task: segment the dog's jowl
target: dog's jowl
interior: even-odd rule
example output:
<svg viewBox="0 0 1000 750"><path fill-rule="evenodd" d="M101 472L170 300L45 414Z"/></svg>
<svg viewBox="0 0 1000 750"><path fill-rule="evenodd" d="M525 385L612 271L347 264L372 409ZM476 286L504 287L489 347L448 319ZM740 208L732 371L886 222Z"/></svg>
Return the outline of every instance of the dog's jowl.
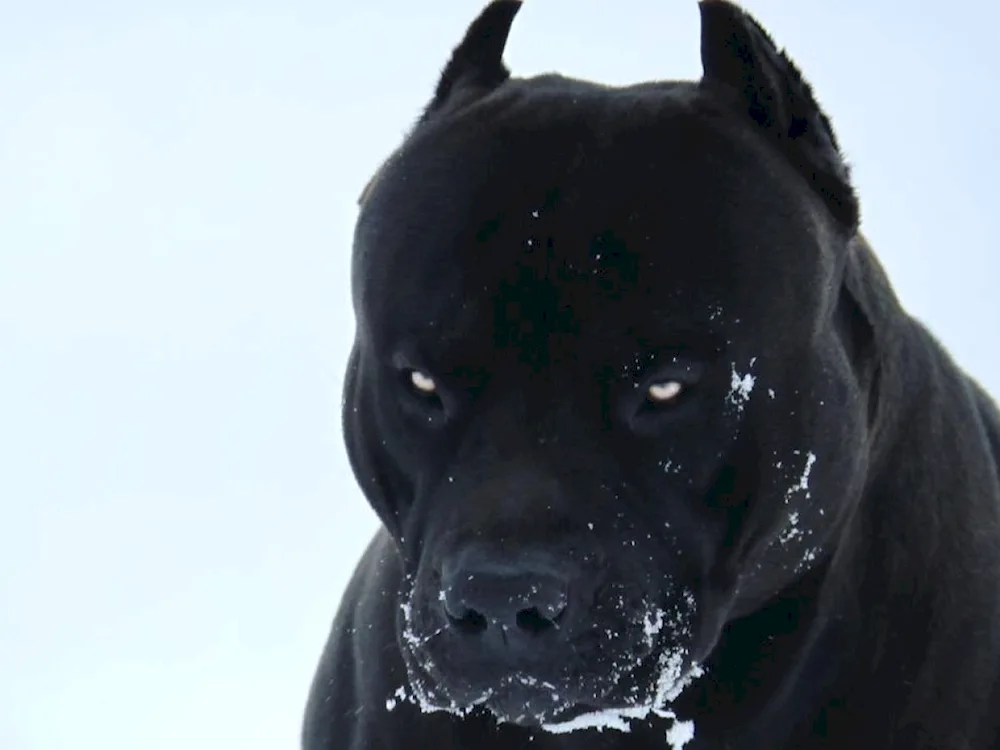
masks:
<svg viewBox="0 0 1000 750"><path fill-rule="evenodd" d="M900 304L859 228L859 200L830 122L797 69L753 19L726 1L700 2L702 79L610 87L557 75L514 78L501 59L518 2L496 0L469 26L416 125L363 190L352 252L356 335L345 385L344 434L357 481L382 522L346 590L312 687L302 736L305 750L456 749L481 750L919 748L987 750L1000 747L1000 416L987 395Z"/></svg>

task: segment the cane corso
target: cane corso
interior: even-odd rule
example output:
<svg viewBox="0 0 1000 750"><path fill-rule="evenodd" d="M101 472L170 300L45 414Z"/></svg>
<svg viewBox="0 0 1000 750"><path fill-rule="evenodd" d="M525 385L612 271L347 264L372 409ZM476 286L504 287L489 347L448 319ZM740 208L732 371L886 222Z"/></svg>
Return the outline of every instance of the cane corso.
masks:
<svg viewBox="0 0 1000 750"><path fill-rule="evenodd" d="M302 738L305 750L808 749L1000 749L1000 417L994 403L920 323L904 311L859 227L859 202L833 128L797 69L757 22L728 1L700 0L702 79L612 87L558 75L512 78L501 57L519 2L496 0L471 24L410 133L363 190L353 246L352 285L357 331L345 382L343 433L356 479L382 523L347 588L311 689Z"/></svg>

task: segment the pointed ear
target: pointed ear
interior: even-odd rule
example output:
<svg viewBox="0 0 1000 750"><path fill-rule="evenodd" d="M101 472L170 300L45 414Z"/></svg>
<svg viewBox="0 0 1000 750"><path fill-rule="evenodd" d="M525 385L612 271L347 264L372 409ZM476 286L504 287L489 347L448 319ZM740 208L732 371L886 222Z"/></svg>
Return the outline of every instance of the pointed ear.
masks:
<svg viewBox="0 0 1000 750"><path fill-rule="evenodd" d="M421 122L447 105L454 104L456 99L465 99L464 94L473 93L479 97L505 82L510 74L502 59L511 24L521 6L521 0L493 0L470 25L461 43L456 47L439 80L432 100L420 118Z"/></svg>
<svg viewBox="0 0 1000 750"><path fill-rule="evenodd" d="M454 50L440 77L432 100L425 108L411 129L410 134L423 123L446 108L450 108L484 95L509 79L509 71L504 64L502 58L511 25L522 4L522 0L493 0L469 26L462 41ZM357 201L359 207L364 204L393 157L391 155L379 168L364 187Z"/></svg>
<svg viewBox="0 0 1000 750"><path fill-rule="evenodd" d="M751 17L740 8L724 0L700 0L703 85L718 85L733 91L740 97L742 114L763 131L823 198L836 218L851 229L856 229L859 221L859 207L850 179L849 168L841 153L830 122L815 100L809 85L788 57L776 47L768 33Z"/></svg>

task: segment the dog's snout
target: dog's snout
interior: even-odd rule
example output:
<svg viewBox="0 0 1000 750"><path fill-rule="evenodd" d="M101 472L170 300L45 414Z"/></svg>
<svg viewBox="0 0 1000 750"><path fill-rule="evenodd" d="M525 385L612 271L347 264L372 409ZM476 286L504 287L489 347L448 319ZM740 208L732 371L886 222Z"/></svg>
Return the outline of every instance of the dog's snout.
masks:
<svg viewBox="0 0 1000 750"><path fill-rule="evenodd" d="M482 553L462 555L460 563L447 567L442 578L441 602L449 622L455 629L468 635L497 635L502 643L510 645L512 639L528 644L539 636L558 629L569 608L569 580L552 561L537 556L507 559Z"/></svg>

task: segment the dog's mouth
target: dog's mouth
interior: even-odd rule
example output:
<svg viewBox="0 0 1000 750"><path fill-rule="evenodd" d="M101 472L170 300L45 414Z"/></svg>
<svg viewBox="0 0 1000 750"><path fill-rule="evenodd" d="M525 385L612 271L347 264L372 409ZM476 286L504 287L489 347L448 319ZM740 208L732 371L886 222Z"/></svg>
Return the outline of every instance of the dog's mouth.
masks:
<svg viewBox="0 0 1000 750"><path fill-rule="evenodd" d="M557 685L526 672L511 673L492 687L483 688L478 695L466 694L460 699L449 697L426 671L408 661L409 686L399 688L386 704L391 710L399 700L409 700L426 713L443 712L462 717L479 712L488 712L497 722L538 729L549 733L560 734L591 729L629 732L633 722L646 721L653 718L680 720L671 709L672 702L693 682L703 674L702 668L688 659L686 649L665 650L648 658L636 669L629 671L633 687L623 695L611 696L611 689L603 696L581 697L577 691L560 689ZM623 682L625 674L611 676L610 685Z"/></svg>
<svg viewBox="0 0 1000 750"><path fill-rule="evenodd" d="M660 654L656 662L656 673L655 686L645 701L614 704L602 707L575 706L545 721L539 722L540 727L547 732L559 734L588 729L630 731L632 721L643 721L653 717L673 720L680 725L677 715L671 710L670 705L691 683L704 674L700 665L689 662L681 651L668 651Z"/></svg>
<svg viewBox="0 0 1000 750"><path fill-rule="evenodd" d="M669 706L687 687L703 673L699 665L690 662L684 649L674 649L661 652L644 661L640 668L629 673L635 680L633 689L626 696L607 695L603 700L588 702L566 701L557 693L541 694L542 700L548 700L548 706L539 711L526 711L525 697L522 691L508 692L503 695L503 701L486 700L483 705L499 720L526 726L538 727L549 733L560 734L589 729L629 731L632 721L642 721L653 717L676 718ZM529 683L533 693L539 686Z"/></svg>
<svg viewBox="0 0 1000 750"><path fill-rule="evenodd" d="M561 734L585 729L629 731L632 722L654 718L675 718L669 705L703 670L691 659L693 597L681 597L673 617L657 607L650 607L641 621L642 634L640 642L604 650L604 660L589 665L583 658L573 671L554 671L523 662L469 676L469 671L453 668L432 645L443 631L416 627L412 601L407 597L401 607L401 641L409 681L388 698L387 708L393 709L400 699L409 701L425 712L446 712L460 717L476 712L491 714L497 721Z"/></svg>

